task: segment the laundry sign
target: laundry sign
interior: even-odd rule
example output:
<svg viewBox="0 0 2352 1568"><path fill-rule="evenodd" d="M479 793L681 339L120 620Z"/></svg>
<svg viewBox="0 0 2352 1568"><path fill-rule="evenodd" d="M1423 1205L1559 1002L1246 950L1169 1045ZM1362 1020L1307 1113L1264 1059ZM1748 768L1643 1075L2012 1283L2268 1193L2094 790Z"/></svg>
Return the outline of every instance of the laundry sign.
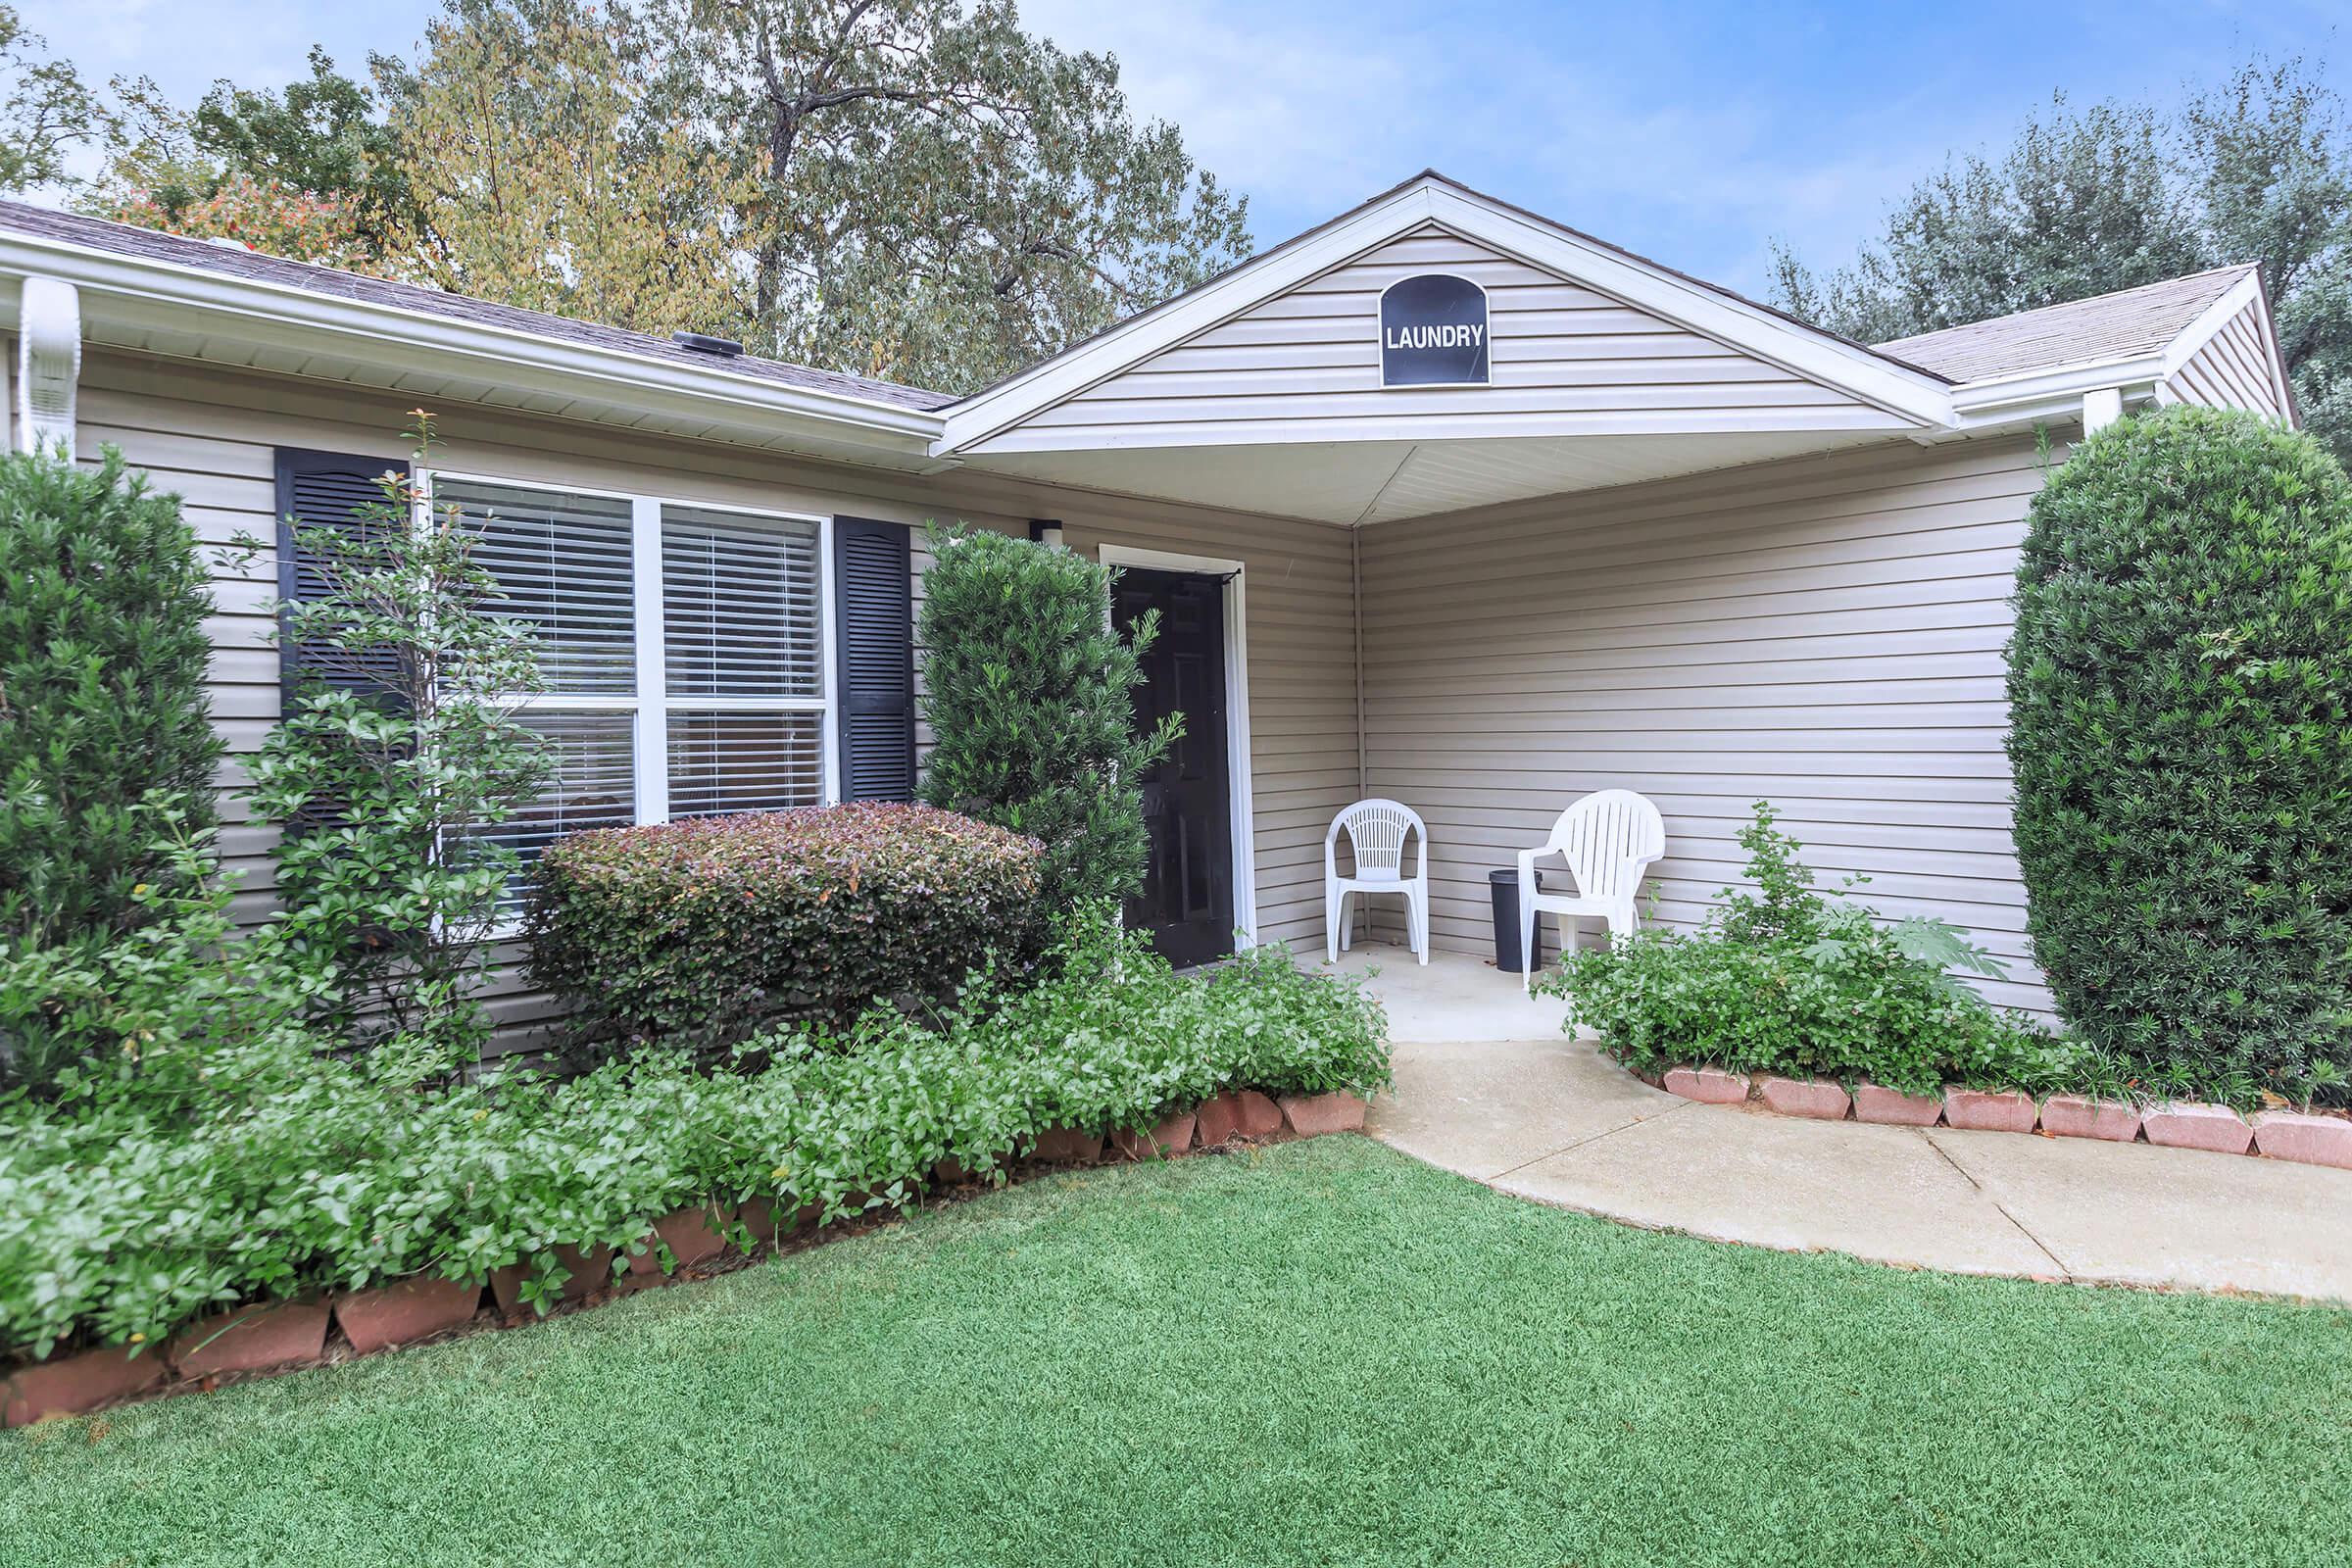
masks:
<svg viewBox="0 0 2352 1568"><path fill-rule="evenodd" d="M1445 273L1427 273L1404 278L1390 286L1382 295L1380 316L1382 386L1387 387L1489 383L1489 305L1483 287L1462 277Z"/></svg>

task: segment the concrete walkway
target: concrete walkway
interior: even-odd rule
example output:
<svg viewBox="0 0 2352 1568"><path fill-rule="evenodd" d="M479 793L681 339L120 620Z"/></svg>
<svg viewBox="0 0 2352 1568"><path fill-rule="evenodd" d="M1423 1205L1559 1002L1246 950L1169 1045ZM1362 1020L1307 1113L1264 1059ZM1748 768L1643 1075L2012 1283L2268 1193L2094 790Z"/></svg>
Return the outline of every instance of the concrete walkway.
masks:
<svg viewBox="0 0 2352 1568"><path fill-rule="evenodd" d="M1515 1195L1646 1227L1785 1250L1835 1250L1892 1264L2068 1281L2265 1293L2352 1301L2352 1171L2159 1148L2004 1134L1801 1121L1751 1109L1692 1103L1647 1087L1585 1043L1560 1034L1561 1004L1522 999L1515 977L1459 955L1434 955L1426 969L1398 950L1375 948L1343 956L1343 969L1379 968L1371 984L1390 1009L1396 1088L1373 1105L1368 1130L1395 1148Z"/></svg>

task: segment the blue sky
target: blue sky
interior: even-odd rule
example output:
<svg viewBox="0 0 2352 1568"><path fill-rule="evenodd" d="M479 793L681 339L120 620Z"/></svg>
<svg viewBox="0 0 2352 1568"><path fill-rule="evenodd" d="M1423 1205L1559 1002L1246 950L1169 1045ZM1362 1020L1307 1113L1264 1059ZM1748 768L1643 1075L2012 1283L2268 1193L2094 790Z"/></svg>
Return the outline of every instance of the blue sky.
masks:
<svg viewBox="0 0 2352 1568"><path fill-rule="evenodd" d="M1770 237L1784 236L1809 257L1841 260L1900 188L1956 150L2001 144L2020 118L2059 87L2083 100L2112 95L2167 98L2256 51L2328 59L2341 44L2352 1L2139 0L2133 4L1551 5L1496 0L1451 5L1377 0L1024 0L1029 24L1066 46L1115 52L1137 109L1179 123L1201 163L1252 197L1253 227L1261 243L1289 236L1427 166L1680 268L1741 289L1764 287ZM92 74L146 74L188 100L217 75L255 85L297 75L313 40L355 67L369 49L411 48L435 0L17 0L28 23ZM2352 61L2329 77L2352 88Z"/></svg>

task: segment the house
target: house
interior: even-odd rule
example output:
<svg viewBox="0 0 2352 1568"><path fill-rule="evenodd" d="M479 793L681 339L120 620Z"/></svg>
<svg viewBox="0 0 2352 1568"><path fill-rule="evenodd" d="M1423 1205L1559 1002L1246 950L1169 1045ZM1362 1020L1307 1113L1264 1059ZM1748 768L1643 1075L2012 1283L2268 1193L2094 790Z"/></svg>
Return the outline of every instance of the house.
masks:
<svg viewBox="0 0 2352 1568"><path fill-rule="evenodd" d="M518 831L525 847L581 826L907 792L920 759L910 630L931 518L1028 531L1126 568L1119 612L1163 611L1145 705L1192 716L1182 755L1152 787L1154 871L1137 913L1172 955L1200 958L1242 939L1322 943L1321 842L1334 812L1364 794L1406 800L1430 822L1436 945L1482 952L1489 940L1487 876L1586 791L1627 785L1662 806L1671 851L1650 883L1660 919L1691 923L1743 860L1734 839L1755 798L1774 800L1824 874L1866 874L1879 908L1950 917L2011 965L1993 1001L2043 1008L2009 834L2002 653L2014 557L2052 445L2149 403L2229 404L2295 419L2258 273L2245 266L1874 347L1852 342L1427 172L1192 291L964 400L539 315L53 212L0 205L0 327L9 331L11 439L110 443L182 496L204 538L339 516L402 455L408 409L431 407L447 441L430 491L483 518L483 558L547 628L554 692L533 710L561 757L561 783ZM289 560L220 581L214 710L237 750L254 748L279 710L282 674L263 605L301 574ZM238 821L225 842L258 906L268 898L270 832ZM497 1005L516 1025L545 1012L515 982Z"/></svg>

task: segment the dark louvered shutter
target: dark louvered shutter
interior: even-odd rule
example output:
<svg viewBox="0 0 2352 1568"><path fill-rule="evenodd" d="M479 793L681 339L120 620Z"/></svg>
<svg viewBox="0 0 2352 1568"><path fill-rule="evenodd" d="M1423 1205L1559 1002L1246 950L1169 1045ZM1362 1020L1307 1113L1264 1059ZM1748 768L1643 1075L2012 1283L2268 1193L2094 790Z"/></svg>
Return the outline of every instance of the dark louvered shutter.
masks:
<svg viewBox="0 0 2352 1568"><path fill-rule="evenodd" d="M381 477L389 471L405 481L410 466L402 461L295 449L276 450L276 497L279 598L291 602L312 602L327 590L313 553L303 547L297 532L303 529L364 529L372 521L360 509L381 506L385 498ZM289 699L306 674L381 701L389 696L395 671L387 659L380 670L367 659L339 651L333 655L286 640L280 643L281 679Z"/></svg>
<svg viewBox="0 0 2352 1568"><path fill-rule="evenodd" d="M915 778L910 534L906 525L840 516L835 522L842 794L845 800L911 800Z"/></svg>

